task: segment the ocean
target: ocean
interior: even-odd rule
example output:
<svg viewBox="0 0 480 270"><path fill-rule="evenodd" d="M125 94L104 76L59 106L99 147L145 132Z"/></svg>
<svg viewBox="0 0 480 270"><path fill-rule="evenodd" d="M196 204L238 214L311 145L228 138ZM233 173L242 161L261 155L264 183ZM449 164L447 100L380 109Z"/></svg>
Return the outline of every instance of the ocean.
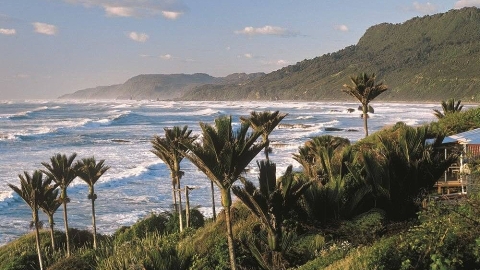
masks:
<svg viewBox="0 0 480 270"><path fill-rule="evenodd" d="M291 157L309 138L326 134L348 138L354 142L364 137L363 122L357 109L359 103L323 102L212 102L136 101L76 101L54 100L45 101L34 100L30 101L0 101L0 246L30 231L31 210L6 184L20 185L18 175L26 171L31 174L35 169L44 169L40 162L49 162L50 157L58 153L69 155L77 153L77 159L94 156L97 160L105 159L105 164L111 167L95 186L97 197L96 204L97 232L110 234L120 227L130 225L139 219L153 213L171 210L171 182L168 169L160 159L150 152L152 148L150 141L155 134L162 136L164 127L188 125L194 134L200 134L199 122L214 124L214 119L222 115L231 115L235 126L239 124L239 116L249 116L251 111L278 111L289 114L270 135L273 151L269 158L277 164L277 176L281 175L291 163L296 171L302 168ZM419 125L434 120L433 109L441 109L438 104L380 103L371 102L375 110L368 120L370 133L400 121L411 125ZM69 226L81 229L91 229L91 211L87 185L76 179L67 191L71 201L68 205ZM181 184L196 187L190 193L190 205L197 208L207 216L211 216L210 184L207 178L186 159L180 164L185 173ZM256 182L259 170L253 160L246 174L246 178ZM55 215L56 229L63 229L63 215L61 207ZM48 218L41 213L40 219L48 225ZM217 189L217 210L221 207ZM351 114L347 109L356 109ZM265 158L260 153L258 159Z"/></svg>

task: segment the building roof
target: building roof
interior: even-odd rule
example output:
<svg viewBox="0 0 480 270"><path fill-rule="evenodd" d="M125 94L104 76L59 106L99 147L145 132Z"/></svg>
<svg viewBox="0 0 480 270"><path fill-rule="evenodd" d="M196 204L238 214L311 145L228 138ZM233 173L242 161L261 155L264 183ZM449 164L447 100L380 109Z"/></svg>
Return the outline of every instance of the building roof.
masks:
<svg viewBox="0 0 480 270"><path fill-rule="evenodd" d="M480 128L479 128L468 131L449 136L445 137L442 143L448 143L457 142L461 144L480 144Z"/></svg>

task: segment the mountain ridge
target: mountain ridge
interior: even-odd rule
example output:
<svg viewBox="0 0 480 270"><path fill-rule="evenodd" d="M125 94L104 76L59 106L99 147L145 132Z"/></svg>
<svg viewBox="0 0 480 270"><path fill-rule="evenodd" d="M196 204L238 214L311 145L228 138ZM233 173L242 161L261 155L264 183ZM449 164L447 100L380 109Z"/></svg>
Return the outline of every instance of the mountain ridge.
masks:
<svg viewBox="0 0 480 270"><path fill-rule="evenodd" d="M438 101L452 98L461 99L466 102L480 102L480 96L480 37L480 8L463 8L433 15L412 18L402 23L382 23L369 27L356 45L352 45L335 52L298 62L267 74L259 73L246 79L232 81L217 79L183 88L181 94L169 98L185 100L350 100L350 98L341 92L342 85L349 82L349 76L364 72L377 74L377 79L388 85L390 89L379 96L377 100L396 101ZM102 89L102 91L109 92L110 88ZM128 94L121 97L128 98Z"/></svg>

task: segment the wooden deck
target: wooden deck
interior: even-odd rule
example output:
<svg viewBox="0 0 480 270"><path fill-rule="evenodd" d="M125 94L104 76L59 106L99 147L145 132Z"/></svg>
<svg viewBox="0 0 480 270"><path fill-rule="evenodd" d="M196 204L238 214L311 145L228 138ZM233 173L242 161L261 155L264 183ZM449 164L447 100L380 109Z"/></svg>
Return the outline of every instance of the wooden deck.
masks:
<svg viewBox="0 0 480 270"><path fill-rule="evenodd" d="M433 186L438 188L437 189L438 194L450 194L451 191L460 189L460 193L463 193L463 189L465 188L465 184L458 180L455 180L451 181L439 181Z"/></svg>

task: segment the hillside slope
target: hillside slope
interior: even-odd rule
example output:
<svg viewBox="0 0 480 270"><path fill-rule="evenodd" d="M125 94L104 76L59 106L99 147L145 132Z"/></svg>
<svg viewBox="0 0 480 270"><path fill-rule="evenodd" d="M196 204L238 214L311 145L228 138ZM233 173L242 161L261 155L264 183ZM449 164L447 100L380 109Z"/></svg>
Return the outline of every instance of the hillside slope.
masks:
<svg viewBox="0 0 480 270"><path fill-rule="evenodd" d="M131 78L122 84L107 86L101 86L77 91L71 94L61 96L62 99L147 99L169 100L180 98L182 95L198 86L206 84L225 84L229 83L238 84L246 83L256 78L264 75L264 73L256 73L248 74L240 73L232 74L226 77L213 77L207 74L199 73L194 74L145 74L136 76Z"/></svg>
<svg viewBox="0 0 480 270"><path fill-rule="evenodd" d="M378 100L409 100L432 101L444 100L452 97L466 101L480 101L480 8L465 8L460 10L452 10L446 13L411 19L401 24L384 23L369 28L357 44L310 60L305 60L273 72L244 85L207 85L199 86L185 95L182 99L193 100L273 100L277 99L300 100L348 99L341 91L342 85L349 82L349 76L362 72L376 73L378 78L386 83L390 90L379 96Z"/></svg>

